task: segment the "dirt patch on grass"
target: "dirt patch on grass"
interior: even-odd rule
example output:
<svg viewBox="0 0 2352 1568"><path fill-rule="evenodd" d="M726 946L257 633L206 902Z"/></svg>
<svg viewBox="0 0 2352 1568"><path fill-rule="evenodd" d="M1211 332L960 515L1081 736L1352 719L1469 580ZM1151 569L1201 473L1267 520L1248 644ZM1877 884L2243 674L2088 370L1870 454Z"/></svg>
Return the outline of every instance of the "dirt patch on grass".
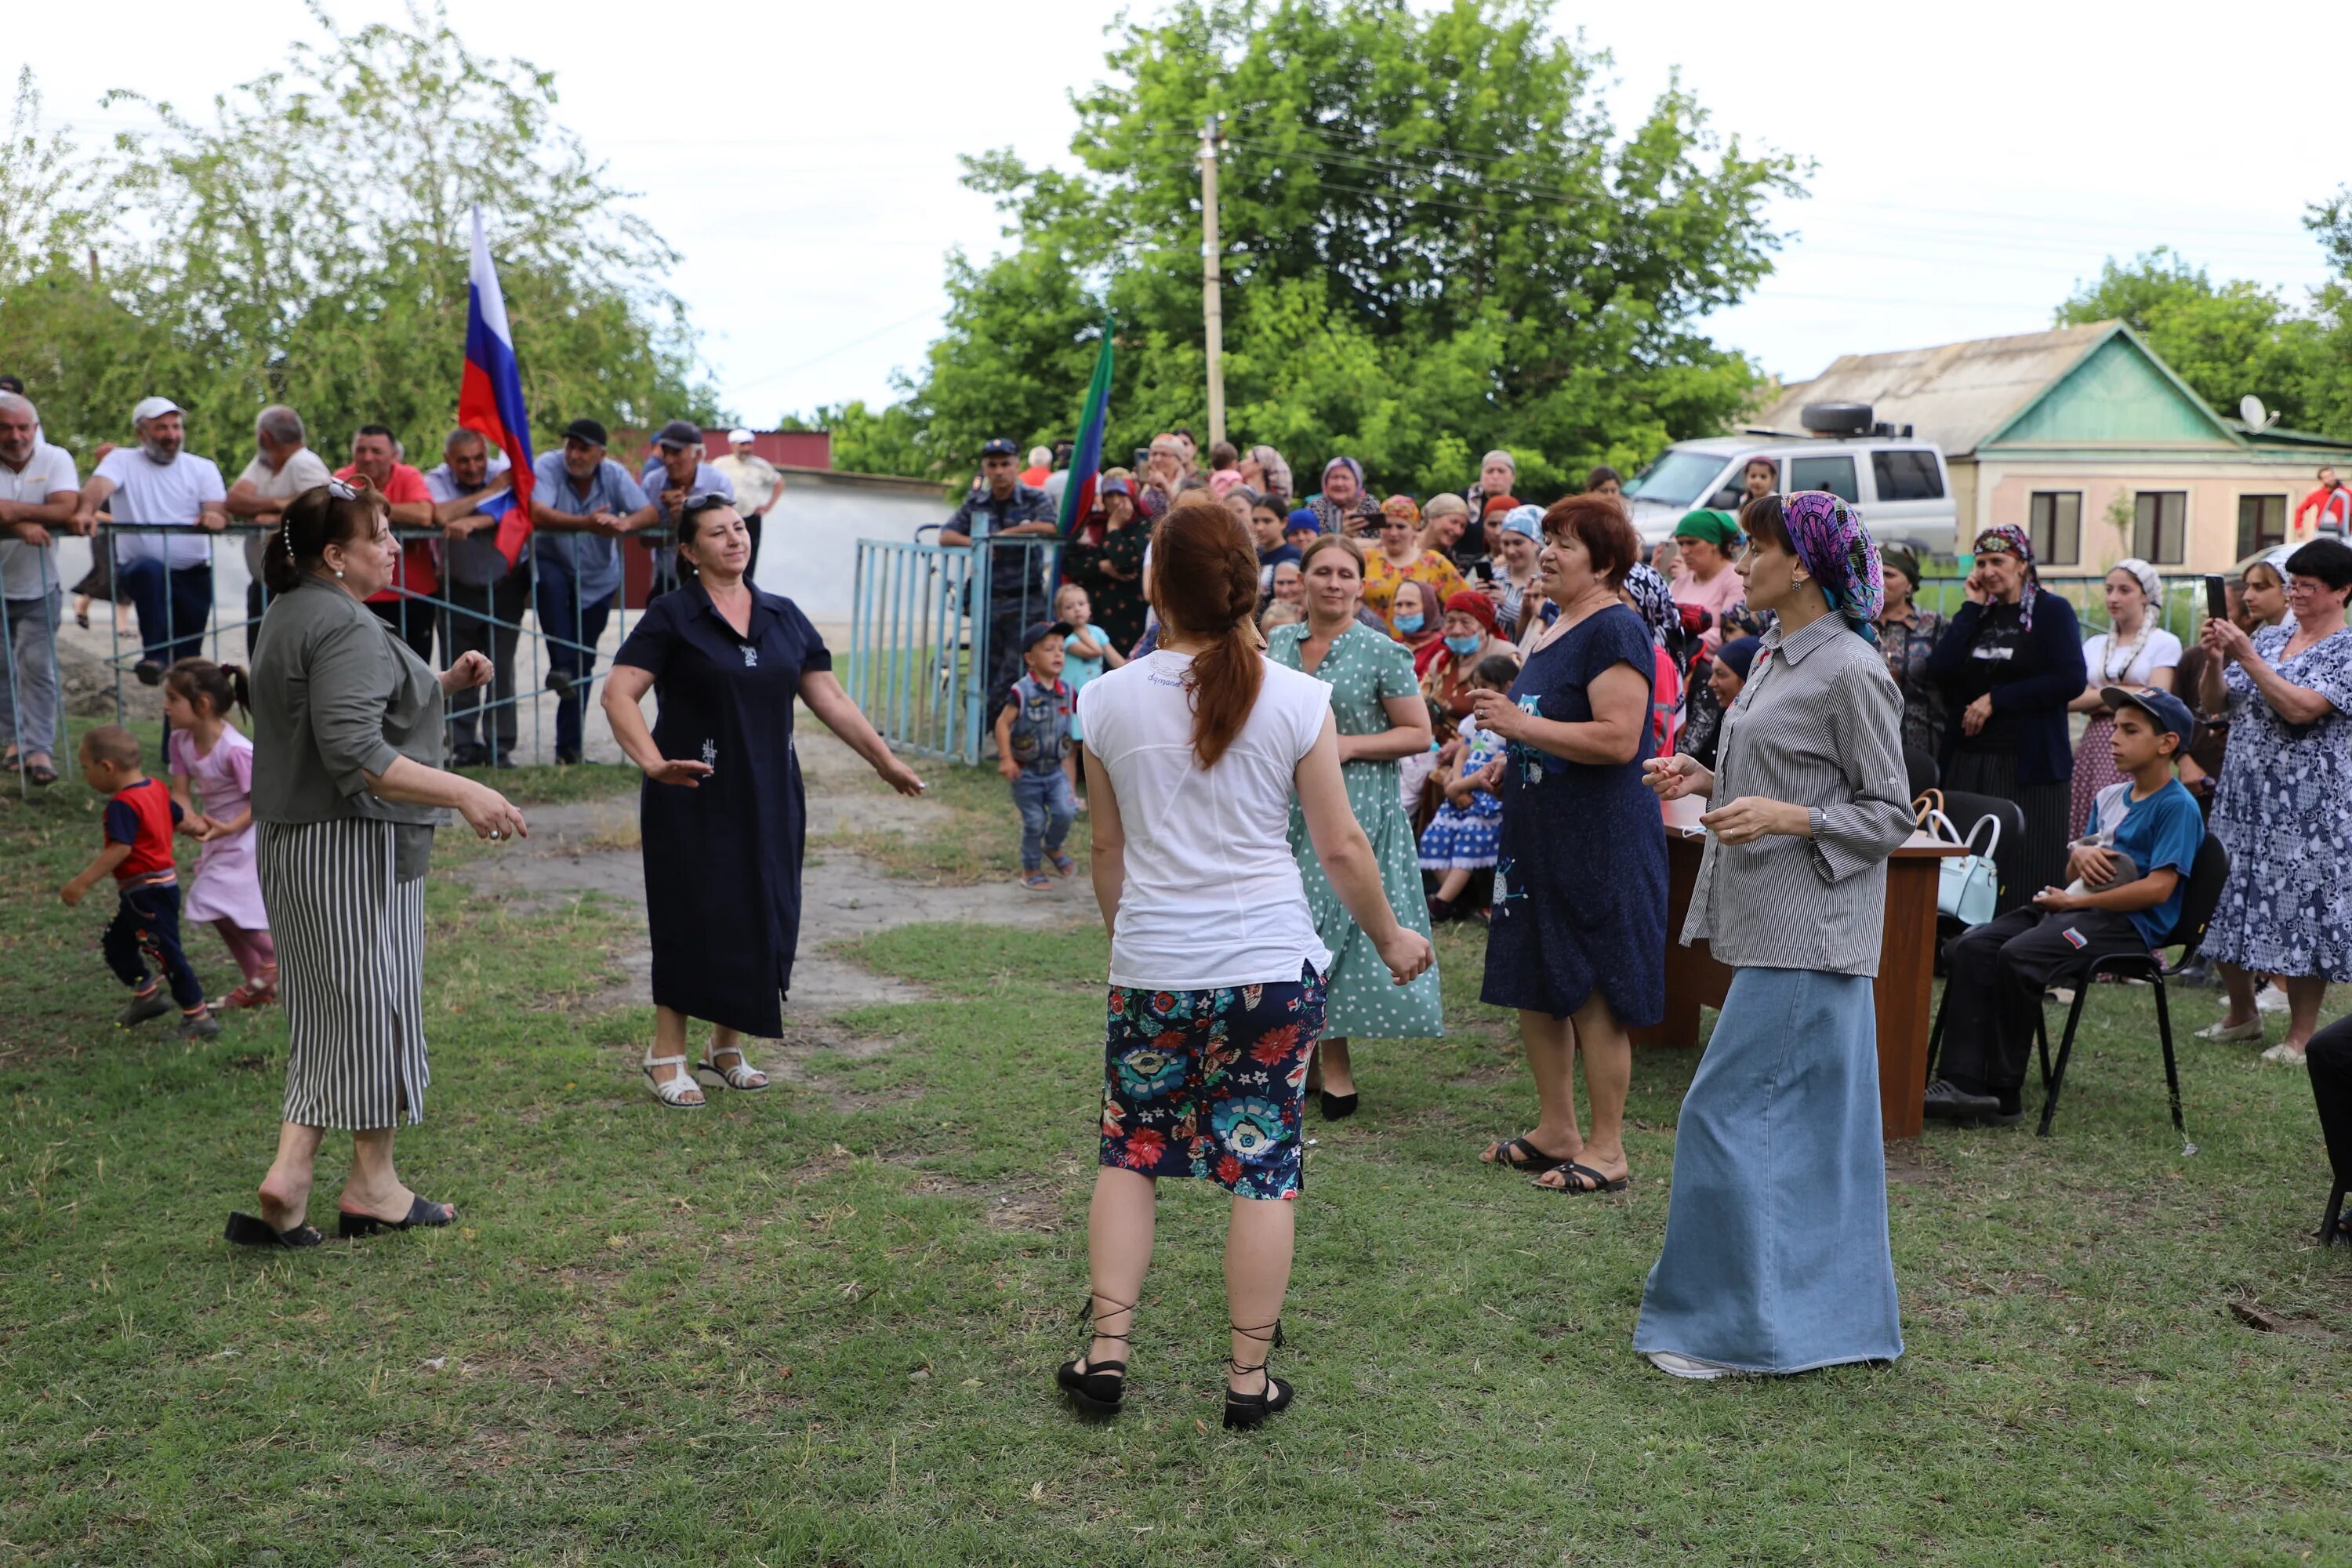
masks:
<svg viewBox="0 0 2352 1568"><path fill-rule="evenodd" d="M1066 1211L1059 1196L1050 1189L1015 1184L992 1184L969 1181L937 1173L926 1173L919 1176L909 1190L923 1195L978 1200L982 1219L992 1228L1049 1234L1064 1227Z"/></svg>

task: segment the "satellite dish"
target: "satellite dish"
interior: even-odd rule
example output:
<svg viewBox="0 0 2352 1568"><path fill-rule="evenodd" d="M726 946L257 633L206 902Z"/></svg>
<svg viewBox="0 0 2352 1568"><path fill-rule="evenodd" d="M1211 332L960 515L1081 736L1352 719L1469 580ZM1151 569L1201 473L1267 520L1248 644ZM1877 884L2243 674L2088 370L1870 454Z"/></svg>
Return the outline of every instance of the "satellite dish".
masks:
<svg viewBox="0 0 2352 1568"><path fill-rule="evenodd" d="M2239 408L2242 422L2249 431L2257 433L2267 429L2275 423L2277 416L2268 413L2259 396L2250 394L2241 398Z"/></svg>

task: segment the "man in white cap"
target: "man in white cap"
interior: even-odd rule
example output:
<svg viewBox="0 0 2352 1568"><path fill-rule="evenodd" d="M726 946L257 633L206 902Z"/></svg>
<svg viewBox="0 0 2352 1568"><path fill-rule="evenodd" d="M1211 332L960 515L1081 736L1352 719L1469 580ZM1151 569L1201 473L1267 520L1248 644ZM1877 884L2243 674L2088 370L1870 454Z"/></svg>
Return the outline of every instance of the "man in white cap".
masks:
<svg viewBox="0 0 2352 1568"><path fill-rule="evenodd" d="M198 655L213 606L212 542L193 530L216 533L226 526L226 487L215 462L185 452L183 411L168 398L151 395L131 411L138 446L111 450L82 488L79 525L90 527L100 506L110 501L114 524L164 525L185 534L131 531L110 534L100 548L111 548L116 584L137 607L143 652L133 671L143 684L155 686L171 662Z"/></svg>
<svg viewBox="0 0 2352 1568"><path fill-rule="evenodd" d="M760 552L764 517L782 498L786 483L777 468L755 453L753 431L739 427L729 433L730 453L716 459L710 466L726 475L734 487L737 510L747 524L751 550L745 574L747 582L754 579Z"/></svg>

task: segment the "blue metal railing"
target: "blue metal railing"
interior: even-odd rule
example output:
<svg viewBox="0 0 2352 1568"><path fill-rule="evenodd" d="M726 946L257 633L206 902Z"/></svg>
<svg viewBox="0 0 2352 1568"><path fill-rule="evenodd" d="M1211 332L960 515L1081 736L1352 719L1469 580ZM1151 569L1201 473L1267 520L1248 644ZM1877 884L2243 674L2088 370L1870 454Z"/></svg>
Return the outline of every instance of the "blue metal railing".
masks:
<svg viewBox="0 0 2352 1568"><path fill-rule="evenodd" d="M1060 542L1050 538L982 539L970 547L868 539L857 541L845 689L893 749L977 765L995 716L991 702L1021 669L1013 642L1023 626L1051 619L1052 570ZM1020 555L1019 576L999 563L1012 552Z"/></svg>

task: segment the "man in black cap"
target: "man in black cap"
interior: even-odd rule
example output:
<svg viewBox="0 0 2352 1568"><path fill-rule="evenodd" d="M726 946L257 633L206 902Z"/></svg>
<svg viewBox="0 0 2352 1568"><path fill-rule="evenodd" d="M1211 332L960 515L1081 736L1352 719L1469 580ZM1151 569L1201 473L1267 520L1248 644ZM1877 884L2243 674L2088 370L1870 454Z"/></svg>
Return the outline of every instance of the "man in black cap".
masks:
<svg viewBox="0 0 2352 1568"><path fill-rule="evenodd" d="M733 484L725 473L705 460L704 435L699 426L677 418L660 428L639 478L640 486L656 509L657 526L674 535L688 499L719 495L731 506L737 501ZM647 602L677 585L675 545L666 539L653 546L655 568Z"/></svg>
<svg viewBox="0 0 2352 1568"><path fill-rule="evenodd" d="M583 736L582 693L593 672L595 650L623 583L619 540L655 522L656 510L624 467L606 456L607 435L602 424L583 417L567 426L561 448L543 453L535 461L531 513L537 579L535 606L548 662L547 688L559 695L556 728L557 762L569 764L581 761Z"/></svg>
<svg viewBox="0 0 2352 1568"><path fill-rule="evenodd" d="M1053 551L1035 545L998 542L1053 537L1059 532L1055 503L1044 489L1019 482L1019 452L1013 442L1001 437L988 441L982 450L982 486L971 492L940 531L937 542L945 547L980 547L989 554L984 618L977 597L970 604L975 620L985 620L986 640L981 665L989 674L984 703L991 711L1001 706L1021 669L1020 631L1025 625L1050 618L1050 571Z"/></svg>

